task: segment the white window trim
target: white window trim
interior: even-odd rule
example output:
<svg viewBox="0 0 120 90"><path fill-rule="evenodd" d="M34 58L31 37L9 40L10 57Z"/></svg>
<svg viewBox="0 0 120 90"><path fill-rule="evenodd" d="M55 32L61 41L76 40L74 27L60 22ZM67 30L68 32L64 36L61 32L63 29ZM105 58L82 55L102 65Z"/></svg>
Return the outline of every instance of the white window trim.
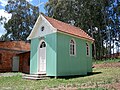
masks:
<svg viewBox="0 0 120 90"><path fill-rule="evenodd" d="M72 56L76 56L76 43L74 39L73 39L74 38L70 39L69 44L69 55ZM70 41L71 42L72 39L74 41L74 54L71 54L71 49L70 51L71 45Z"/></svg>
<svg viewBox="0 0 120 90"><path fill-rule="evenodd" d="M86 42L86 56L89 56L90 56L90 46L88 42ZM87 54L87 44L88 46L88 55Z"/></svg>

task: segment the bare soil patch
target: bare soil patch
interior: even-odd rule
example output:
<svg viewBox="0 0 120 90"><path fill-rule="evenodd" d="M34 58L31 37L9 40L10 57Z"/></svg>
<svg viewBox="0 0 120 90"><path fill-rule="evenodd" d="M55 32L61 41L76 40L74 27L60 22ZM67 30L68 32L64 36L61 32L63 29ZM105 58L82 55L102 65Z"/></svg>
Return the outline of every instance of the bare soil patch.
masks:
<svg viewBox="0 0 120 90"><path fill-rule="evenodd" d="M120 67L120 62L116 62L114 63L109 63L99 64L95 64L93 65L95 69L96 68L100 68L113 67Z"/></svg>
<svg viewBox="0 0 120 90"><path fill-rule="evenodd" d="M113 62L115 63L110 63L98 64L94 64L93 67L96 68L112 68L110 67L120 68L120 62ZM111 90L111 89L114 90L120 90L120 82L116 83L115 83L103 85L100 87L104 87L107 88Z"/></svg>
<svg viewBox="0 0 120 90"><path fill-rule="evenodd" d="M20 75L20 73L14 73L8 72L6 73L0 73L0 77L10 77Z"/></svg>
<svg viewBox="0 0 120 90"><path fill-rule="evenodd" d="M114 84L109 84L103 85L100 87L104 87L111 90L120 90L120 83L112 83Z"/></svg>

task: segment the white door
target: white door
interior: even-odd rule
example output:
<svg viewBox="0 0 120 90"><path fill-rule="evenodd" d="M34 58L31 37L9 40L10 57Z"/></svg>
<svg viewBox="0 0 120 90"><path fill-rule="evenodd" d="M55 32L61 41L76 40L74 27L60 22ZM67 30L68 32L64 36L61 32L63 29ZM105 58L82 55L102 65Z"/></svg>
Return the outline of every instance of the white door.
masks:
<svg viewBox="0 0 120 90"><path fill-rule="evenodd" d="M13 71L19 71L19 57L15 56L16 57L13 57L12 70Z"/></svg>
<svg viewBox="0 0 120 90"><path fill-rule="evenodd" d="M39 74L46 74L46 45L44 41L42 42L41 42L39 50L39 55L40 53L39 57L40 55L39 62Z"/></svg>

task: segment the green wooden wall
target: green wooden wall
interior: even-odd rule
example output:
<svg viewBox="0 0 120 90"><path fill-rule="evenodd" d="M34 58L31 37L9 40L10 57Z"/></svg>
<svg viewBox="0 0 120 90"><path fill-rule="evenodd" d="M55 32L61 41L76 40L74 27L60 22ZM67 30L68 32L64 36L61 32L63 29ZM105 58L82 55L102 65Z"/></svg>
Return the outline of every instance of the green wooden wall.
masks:
<svg viewBox="0 0 120 90"><path fill-rule="evenodd" d="M56 57L57 47L57 43L56 39L57 41L56 36L57 38L56 33L53 34L50 34L46 36L47 50L46 48L47 52L46 50L47 54L46 61L47 65L46 70L47 68L46 73L47 71L47 76L56 76Z"/></svg>
<svg viewBox="0 0 120 90"><path fill-rule="evenodd" d="M47 46L46 49L46 70L47 76L60 76L77 75L86 75L88 71L89 72L92 72L92 47L91 43L85 40L78 38L77 38L67 35L60 33L55 33L51 34L44 36L44 40L45 40ZM35 38L31 40L31 51L30 70L30 74L37 74L38 68L38 51L39 43L41 39L42 38ZM72 38L76 41L76 56L70 56L69 53L69 43ZM90 46L90 56L86 56L86 42L88 42Z"/></svg>
<svg viewBox="0 0 120 90"><path fill-rule="evenodd" d="M57 47L56 42L57 42L56 39L56 33L52 33L54 34L50 34L45 36L44 35L44 40L46 43L46 51L47 49L46 54L46 68L47 76L55 76L56 74L56 45ZM38 70L38 63L39 65L38 61L39 63L38 59L39 61L38 57L39 59L38 50L39 44L41 39L43 39L43 38L35 38L31 40L31 53L30 57L31 55L30 64L30 74L37 74Z"/></svg>
<svg viewBox="0 0 120 90"><path fill-rule="evenodd" d="M91 44L92 43L88 42L90 46L91 51L90 56L86 56L86 42L88 41L78 38L77 38L63 34L59 33L57 33L57 76L75 75L85 75L88 73L86 72L91 72L92 70L92 49ZM69 51L69 43L71 39L74 39L76 42L76 56L70 56Z"/></svg>
<svg viewBox="0 0 120 90"><path fill-rule="evenodd" d="M31 40L31 47L30 60L30 74L37 74L38 68L38 60L37 59L38 55L38 51L39 39L37 38L35 38Z"/></svg>

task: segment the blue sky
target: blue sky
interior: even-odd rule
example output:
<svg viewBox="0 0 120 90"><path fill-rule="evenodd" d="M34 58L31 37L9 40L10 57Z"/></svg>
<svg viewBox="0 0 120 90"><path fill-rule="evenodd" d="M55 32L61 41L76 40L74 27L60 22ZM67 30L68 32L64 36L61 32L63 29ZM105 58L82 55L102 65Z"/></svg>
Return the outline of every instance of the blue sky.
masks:
<svg viewBox="0 0 120 90"><path fill-rule="evenodd" d="M39 2L42 4L38 7L40 7L40 12L46 13L45 12L44 7L45 3L49 0L31 0L31 5L32 4L36 6L39 5ZM30 1L30 0L29 0L29 1Z"/></svg>
<svg viewBox="0 0 120 90"><path fill-rule="evenodd" d="M3 16L7 18L7 22L11 17L11 14L9 14L4 10L5 6L6 5L8 0L0 0L0 17ZM39 7L40 7L40 12L46 13L45 12L44 7L45 3L49 0L25 0L31 3L32 5L37 6L39 5L39 1L41 3ZM5 34L5 30L3 25L0 24L0 36L4 34Z"/></svg>

